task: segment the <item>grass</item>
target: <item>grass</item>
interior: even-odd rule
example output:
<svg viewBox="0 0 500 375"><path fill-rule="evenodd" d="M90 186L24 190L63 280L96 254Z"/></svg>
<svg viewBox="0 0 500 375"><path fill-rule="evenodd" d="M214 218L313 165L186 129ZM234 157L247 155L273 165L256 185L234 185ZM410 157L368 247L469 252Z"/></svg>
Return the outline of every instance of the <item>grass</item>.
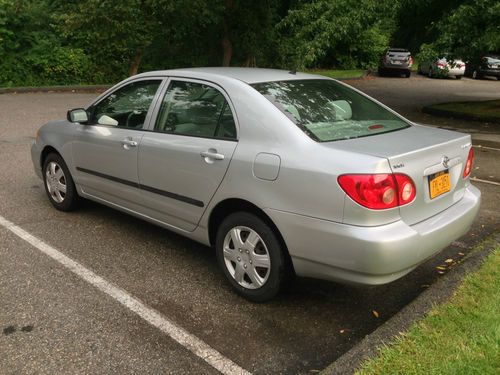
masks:
<svg viewBox="0 0 500 375"><path fill-rule="evenodd" d="M307 72L309 73L323 75L331 78L338 79L354 78L358 78L362 77L365 72L365 70L331 70L315 69L313 70L308 70Z"/></svg>
<svg viewBox="0 0 500 375"><path fill-rule="evenodd" d="M489 101L463 102L459 102L438 104L427 107L429 108L448 112L458 117L462 116L474 118L481 120L485 120L489 121L494 120L500 121L500 100L487 100Z"/></svg>
<svg viewBox="0 0 500 375"><path fill-rule="evenodd" d="M382 348L377 357L365 363L357 375L386 374L429 374L477 375L500 374L500 246L497 246L477 273L469 274L449 302L434 308L424 320L412 327L409 332L399 337L394 344Z"/></svg>

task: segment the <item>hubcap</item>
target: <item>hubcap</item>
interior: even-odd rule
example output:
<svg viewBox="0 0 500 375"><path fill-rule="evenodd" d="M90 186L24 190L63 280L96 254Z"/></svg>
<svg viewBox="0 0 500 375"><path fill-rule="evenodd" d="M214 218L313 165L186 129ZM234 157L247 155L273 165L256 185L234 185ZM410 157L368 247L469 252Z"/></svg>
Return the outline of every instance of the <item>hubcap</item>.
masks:
<svg viewBox="0 0 500 375"><path fill-rule="evenodd" d="M257 232L248 227L238 226L231 229L226 235L223 244L223 250L225 265L230 274L238 284L248 289L257 289L263 286L268 279L271 268L271 262L268 250L264 242Z"/></svg>
<svg viewBox="0 0 500 375"><path fill-rule="evenodd" d="M61 167L55 162L50 162L47 166L45 174L46 178L46 184L49 194L54 201L58 203L62 203L65 198L67 186L66 185L66 179L63 171Z"/></svg>

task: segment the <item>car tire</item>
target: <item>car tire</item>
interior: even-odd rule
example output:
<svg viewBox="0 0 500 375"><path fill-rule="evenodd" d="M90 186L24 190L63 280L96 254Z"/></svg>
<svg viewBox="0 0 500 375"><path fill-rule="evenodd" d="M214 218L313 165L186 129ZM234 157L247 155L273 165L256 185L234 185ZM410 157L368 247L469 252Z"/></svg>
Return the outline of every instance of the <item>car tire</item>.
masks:
<svg viewBox="0 0 500 375"><path fill-rule="evenodd" d="M409 71L407 72L405 72L405 76L406 78L410 78L411 74L411 72Z"/></svg>
<svg viewBox="0 0 500 375"><path fill-rule="evenodd" d="M51 153L44 159L42 172L45 190L52 205L58 210L67 212L76 209L81 199L78 194L73 180L66 164L61 156L56 153Z"/></svg>
<svg viewBox="0 0 500 375"><path fill-rule="evenodd" d="M378 75L381 77L385 76L385 72L382 68L378 68Z"/></svg>
<svg viewBox="0 0 500 375"><path fill-rule="evenodd" d="M459 80L463 77L460 75L458 75L454 77L458 80Z"/></svg>
<svg viewBox="0 0 500 375"><path fill-rule="evenodd" d="M268 301L275 297L284 286L287 280L288 269L285 254L286 250L273 229L265 222L254 214L246 212L237 212L230 215L223 220L218 229L216 239L216 254L218 263L231 286L239 295L253 302L263 302Z"/></svg>
<svg viewBox="0 0 500 375"><path fill-rule="evenodd" d="M472 74L472 78L474 79L478 79L482 78L480 74L477 70L474 70Z"/></svg>

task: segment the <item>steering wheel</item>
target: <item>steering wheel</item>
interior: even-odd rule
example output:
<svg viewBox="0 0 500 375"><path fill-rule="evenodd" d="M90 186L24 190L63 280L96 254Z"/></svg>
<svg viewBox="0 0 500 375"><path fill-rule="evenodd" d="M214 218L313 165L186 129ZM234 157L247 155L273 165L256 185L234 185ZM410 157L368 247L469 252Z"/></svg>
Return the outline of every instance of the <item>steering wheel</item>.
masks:
<svg viewBox="0 0 500 375"><path fill-rule="evenodd" d="M130 127L130 122L133 117L136 116L142 115L143 111L141 110L134 110L127 116L125 125L126 127ZM138 124L133 127L138 127L138 125L142 125L141 126L144 124Z"/></svg>

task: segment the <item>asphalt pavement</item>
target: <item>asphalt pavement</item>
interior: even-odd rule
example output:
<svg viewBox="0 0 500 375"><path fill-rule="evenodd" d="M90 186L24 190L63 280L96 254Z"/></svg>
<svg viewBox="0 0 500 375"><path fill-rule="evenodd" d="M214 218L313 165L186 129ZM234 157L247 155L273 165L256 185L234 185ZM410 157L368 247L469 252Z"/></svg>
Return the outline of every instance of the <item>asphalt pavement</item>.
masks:
<svg viewBox="0 0 500 375"><path fill-rule="evenodd" d="M39 125L51 119L64 117L67 109L87 105L97 95L77 93L0 94L0 216L105 280L116 289L126 293L245 370L257 374L309 374L326 367L402 309L430 285L446 275L435 268L448 258L458 260L467 254L471 245L498 228L500 213L495 205L500 199L500 187L490 183L476 183L483 193L483 203L479 216L470 233L402 279L388 285L374 288L360 288L300 278L276 300L266 304L254 304L241 299L230 290L218 269L213 250L152 225L90 201L74 213L61 213L52 208L45 195L42 183L33 172L29 152L30 144ZM142 318L118 300L87 281L4 227L0 228L0 373L76 374L81 373L188 373L201 374L218 373L207 360ZM410 119L444 127L450 126L474 131L474 143L488 148L476 147L477 161L473 176L493 182L499 179L498 130L481 123L445 121L418 112L422 103L486 98L500 97L500 81L432 80L420 77L406 78L373 78L348 82L407 115ZM457 93L458 82L461 91L470 93L468 97Z"/></svg>

